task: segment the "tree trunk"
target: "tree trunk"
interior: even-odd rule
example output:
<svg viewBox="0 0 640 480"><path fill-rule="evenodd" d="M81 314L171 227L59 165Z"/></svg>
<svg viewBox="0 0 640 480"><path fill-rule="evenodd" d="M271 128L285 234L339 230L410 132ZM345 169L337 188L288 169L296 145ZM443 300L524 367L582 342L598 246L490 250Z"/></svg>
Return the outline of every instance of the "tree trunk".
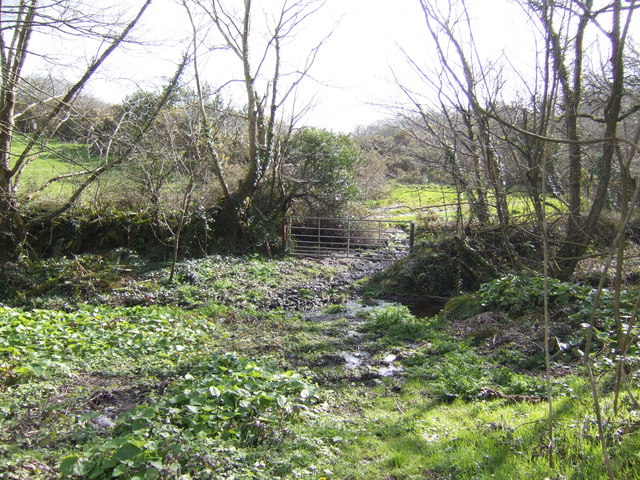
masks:
<svg viewBox="0 0 640 480"><path fill-rule="evenodd" d="M617 147L617 130L619 122L624 86L624 70L623 51L632 13L629 11L624 31L621 24L621 0L616 0L613 4L613 21L612 32L609 36L612 50L611 63L612 79L604 114L605 126L603 149L599 162L599 175L595 194L587 218L583 219L580 214L580 181L581 159L577 130L577 112L580 98L574 100L574 113L570 118L570 140L576 140L575 144L569 145L570 149L571 170L569 223L566 243L559 249L556 262L558 266L554 274L562 280L568 280L573 273L580 259L585 253L597 228L601 214L607 203L608 191L611 177L613 157ZM579 72L575 72L574 95L579 86ZM582 60L582 51L578 51L576 46L576 55ZM586 12L581 22L588 21ZM580 35L579 42L581 47L582 40Z"/></svg>

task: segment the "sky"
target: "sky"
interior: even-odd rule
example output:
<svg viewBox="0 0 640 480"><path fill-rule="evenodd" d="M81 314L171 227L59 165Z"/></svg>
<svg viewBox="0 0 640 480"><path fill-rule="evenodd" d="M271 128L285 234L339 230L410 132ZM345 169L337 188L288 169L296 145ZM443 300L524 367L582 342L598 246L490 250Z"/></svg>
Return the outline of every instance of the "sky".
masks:
<svg viewBox="0 0 640 480"><path fill-rule="evenodd" d="M415 90L425 88L417 80L404 52L427 70L438 64L432 41L427 32L418 0L327 0L322 9L307 19L294 38L283 47L284 67L294 68L303 62L309 50L328 34L333 32L320 49L312 70L298 92L297 105L312 103L313 107L301 121L306 124L344 132L382 120L390 115L389 106L400 104L405 100L394 80L394 75ZM189 40L190 30L184 9L175 0L154 0L143 21L136 29L135 34L145 45L131 45L115 54L91 83L90 92L110 102L117 102L137 89L158 89L164 80L172 76L176 65ZM494 59L502 55L517 69L523 71L531 67L531 34L521 11L510 0L467 0L471 18L474 22L474 36L483 58ZM240 78L239 64L227 53L219 52L202 60L203 77L213 85L219 85L231 78ZM224 93L240 108L244 100L241 87ZM265 8L282 0L263 0L253 2ZM83 56L90 57L95 46L87 45ZM123 6L141 5L141 1L123 2ZM110 4L110 0L93 0ZM258 26L255 37L260 38Z"/></svg>

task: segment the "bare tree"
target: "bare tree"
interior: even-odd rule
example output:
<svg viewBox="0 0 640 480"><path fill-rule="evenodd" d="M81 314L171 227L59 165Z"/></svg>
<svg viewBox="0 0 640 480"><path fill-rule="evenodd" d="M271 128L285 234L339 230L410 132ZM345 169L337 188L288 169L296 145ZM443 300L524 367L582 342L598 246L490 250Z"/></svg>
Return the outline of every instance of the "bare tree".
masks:
<svg viewBox="0 0 640 480"><path fill-rule="evenodd" d="M604 4L597 4L592 0L584 2L572 2L525 1L524 6L539 22L545 35L550 61L559 90L560 108L563 113L564 127L560 141L566 144L569 169L568 200L569 217L566 241L557 253L554 275L564 279L569 278L588 246L606 202L610 184L613 160L618 143L618 129L622 114L622 102L625 77L624 53L628 40L633 13L638 7L635 0L624 2L617 0ZM590 52L585 44L585 36L589 27L600 33L602 47L610 51L607 72L612 78L603 92L598 113L583 111L584 65ZM597 166L598 174L596 189L591 199L591 206L583 213L585 199L582 190L582 174L585 162L585 146L593 143L602 146ZM590 119L593 124L602 126L595 138L585 138L587 132L580 123L580 119Z"/></svg>
<svg viewBox="0 0 640 480"><path fill-rule="evenodd" d="M619 169L621 218L616 236L608 254L598 293L603 289L605 275L613 258L617 255L616 286L620 290L624 249L625 227L640 195L637 181L632 174L640 136L636 102L625 102L626 69L625 54L630 43L630 30L634 13L639 6L636 0L586 1L568 0L516 0L529 19L537 35L537 51L532 52L535 68L533 77L514 75L522 80L520 103L514 101L500 90L493 90L488 86L500 84L491 63L481 62L475 52L464 0L450 4L463 10L439 10L435 6L439 3L420 0L422 9L450 87L449 105L473 119L468 124L476 127L487 180L491 186L498 179L491 170L505 161L494 163L496 152L505 151L520 170L533 200L540 234L545 277L569 278L592 242L603 212L608 207L615 160ZM613 479L614 473L609 456L605 419L593 368L591 354L598 301L597 294L590 319L583 361L589 378L607 477ZM553 177L556 167L567 172L568 180L563 191L552 192L567 203L566 235L554 253L549 242L546 197L555 184ZM618 350L626 352L632 328L623 325L618 311L616 315ZM553 405L549 400L549 461L553 465ZM621 359L617 371L616 392L624 381L625 365ZM545 336L549 339L549 311L545 302ZM585 170L592 169L593 189L589 190ZM468 109L458 101L457 91L461 91ZM592 89L585 79L589 78L598 86ZM624 131L625 120L635 126ZM452 28L461 24L465 27L461 32ZM467 55L462 46L467 44L471 54ZM478 95L478 86L484 88L483 95ZM545 353L549 369L549 350ZM619 296L615 310L619 310Z"/></svg>
<svg viewBox="0 0 640 480"><path fill-rule="evenodd" d="M464 0L450 2L444 8L440 8L441 2L419 1L424 16L426 29L433 40L440 66L435 72L427 71L407 55L408 61L433 94L429 105L423 105L424 94L414 92L397 80L412 105L410 109L414 131L422 130L423 136L440 149L443 164L451 171L459 188L466 194L479 221L485 224L489 219L489 203L493 203L503 235L506 251L511 252L506 230L510 220L506 196L504 163L493 132L495 122L485 112L496 103L502 83L499 70L494 65L481 63L473 39L473 30ZM462 165L462 157L466 157L466 169ZM465 44L461 38L467 39Z"/></svg>
<svg viewBox="0 0 640 480"><path fill-rule="evenodd" d="M518 175L530 194L536 209L547 208L541 196L542 186L548 186L549 194L567 202L566 236L556 251L552 251L549 258L552 276L568 279L591 243L602 213L608 207L615 154L624 134L620 127L623 121L638 117L635 103L625 103L625 53L630 42L630 28L634 12L639 6L636 0L603 2L587 1L514 0L531 22L537 49L532 50L532 64L535 68L531 77L525 76L510 64L508 58L489 60L482 59L476 49L471 20L465 0L450 2L442 9L442 2L420 1L427 30L434 41L441 69L427 72L415 59L408 58L431 92L431 104L425 104L422 99L430 97L401 85L413 105L410 111L415 124L431 142L440 144L443 159L461 151L436 127L444 114L466 128L457 130L456 139L466 139L470 155L476 155L477 161L465 167L456 175L468 196L480 204L483 200L483 185L492 193L500 225L508 225L509 213L506 207L506 177ZM586 80L589 75L604 79L585 96ZM520 87L507 90L504 86L511 77L520 82ZM592 181L583 174L588 168L593 172ZM567 179L563 186L559 179L565 171ZM504 69L511 69L508 78L503 75ZM510 163L514 172L506 170Z"/></svg>
<svg viewBox="0 0 640 480"><path fill-rule="evenodd" d="M293 72L283 70L283 51L288 41L311 15L317 11L325 2L316 0L285 0L278 2L277 9L266 12L257 12L252 0L244 0L242 6L220 0L183 0L183 4L189 13L193 28L194 61L197 89L201 96L201 104L205 103L198 61L202 44L211 34L211 29L199 28L195 14L203 15L206 20L205 26L213 26L218 39L212 42L217 48L221 47L232 53L241 68L242 78L238 79L244 87L246 104L245 109L245 123L247 147L246 170L236 188L232 188L224 171L224 160L217 150L205 110L201 109L202 127L215 172L224 196L219 206L217 217L218 229L230 240L242 239L246 232L244 226L255 207L251 201L273 166L278 154L278 128L284 128L284 132L289 132L295 115L287 119L283 118L282 111L285 103L293 97L299 84L309 73L323 40L311 50L302 66ZM271 21L265 26L267 32L256 32L252 23L260 14ZM257 42L258 35L265 40L261 43Z"/></svg>

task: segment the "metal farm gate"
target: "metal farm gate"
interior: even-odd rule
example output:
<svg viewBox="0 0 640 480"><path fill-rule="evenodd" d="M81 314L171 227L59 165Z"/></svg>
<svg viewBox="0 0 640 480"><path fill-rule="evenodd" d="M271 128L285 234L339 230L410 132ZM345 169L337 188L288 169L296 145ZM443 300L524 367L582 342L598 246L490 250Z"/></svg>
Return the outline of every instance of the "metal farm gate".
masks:
<svg viewBox="0 0 640 480"><path fill-rule="evenodd" d="M285 236L286 244L290 245L290 253L299 256L328 257L369 257L373 259L394 259L404 255L412 250L414 242L414 222L404 221L353 219L322 217L292 216L287 218L285 229Z"/></svg>

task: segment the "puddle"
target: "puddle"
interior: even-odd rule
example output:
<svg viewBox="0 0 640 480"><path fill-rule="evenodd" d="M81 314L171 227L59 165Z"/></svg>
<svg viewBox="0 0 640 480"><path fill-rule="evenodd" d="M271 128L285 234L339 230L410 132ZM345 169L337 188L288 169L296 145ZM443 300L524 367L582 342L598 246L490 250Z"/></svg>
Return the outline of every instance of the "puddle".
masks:
<svg viewBox="0 0 640 480"><path fill-rule="evenodd" d="M382 361L383 363L390 364L397 360L397 355L393 354L387 354Z"/></svg>
<svg viewBox="0 0 640 480"><path fill-rule="evenodd" d="M443 303L421 303L417 304L406 304L410 312L417 318L429 318L434 316L438 314L442 309L444 305Z"/></svg>
<svg viewBox="0 0 640 480"><path fill-rule="evenodd" d="M344 368L350 370L358 369L364 367L371 368L369 353L363 352L350 353L343 351L336 354L344 360ZM403 367L395 363L398 355L390 354L384 358L382 362L385 365L378 367L376 370L379 377L391 377L401 373L404 371Z"/></svg>
<svg viewBox="0 0 640 480"><path fill-rule="evenodd" d="M402 366L398 365L391 364L386 366L378 368L378 374L382 377L391 377L403 372L404 370Z"/></svg>
<svg viewBox="0 0 640 480"><path fill-rule="evenodd" d="M377 369L379 376L384 377L391 377L401 373L404 371L403 367L395 362L399 359L398 355L392 353L388 353L382 360L383 365Z"/></svg>
<svg viewBox="0 0 640 480"><path fill-rule="evenodd" d="M345 363L345 369L356 369L362 366L365 359L366 359L367 355L362 352L353 353L343 352L339 352L338 355L344 359Z"/></svg>

